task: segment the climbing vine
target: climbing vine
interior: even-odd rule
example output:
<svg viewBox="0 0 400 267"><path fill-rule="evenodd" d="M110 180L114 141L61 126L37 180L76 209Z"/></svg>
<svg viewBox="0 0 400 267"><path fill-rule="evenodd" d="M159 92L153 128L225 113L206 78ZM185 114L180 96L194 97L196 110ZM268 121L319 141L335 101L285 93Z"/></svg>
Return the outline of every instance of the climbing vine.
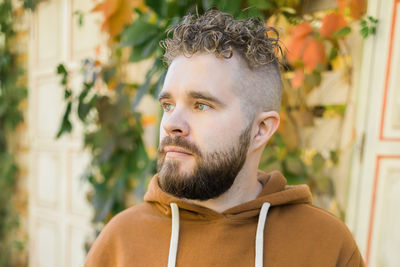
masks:
<svg viewBox="0 0 400 267"><path fill-rule="evenodd" d="M16 45L19 40L15 27L15 23L21 19L26 9L33 10L37 1L22 1L18 2L10 0L2 0L0 3L0 266L12 266L22 259L15 256L24 248L24 241L15 237L20 221L14 202L19 176L19 170L15 158L15 153L11 139L24 119L23 112L23 107L27 97L26 78L24 72L25 63L20 51L17 51Z"/></svg>

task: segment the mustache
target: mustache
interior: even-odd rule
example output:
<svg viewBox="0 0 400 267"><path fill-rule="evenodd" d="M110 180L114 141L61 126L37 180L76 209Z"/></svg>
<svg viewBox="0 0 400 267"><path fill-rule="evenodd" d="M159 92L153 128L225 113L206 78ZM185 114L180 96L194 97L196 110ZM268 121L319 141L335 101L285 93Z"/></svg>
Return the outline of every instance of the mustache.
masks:
<svg viewBox="0 0 400 267"><path fill-rule="evenodd" d="M173 137L169 136L165 136L167 137L164 137L160 144L158 149L158 153L161 154L165 153L164 150L165 146L176 146L180 147L184 149L192 154L197 155L201 157L202 155L200 150L195 144L190 142L183 137L181 136L177 136Z"/></svg>

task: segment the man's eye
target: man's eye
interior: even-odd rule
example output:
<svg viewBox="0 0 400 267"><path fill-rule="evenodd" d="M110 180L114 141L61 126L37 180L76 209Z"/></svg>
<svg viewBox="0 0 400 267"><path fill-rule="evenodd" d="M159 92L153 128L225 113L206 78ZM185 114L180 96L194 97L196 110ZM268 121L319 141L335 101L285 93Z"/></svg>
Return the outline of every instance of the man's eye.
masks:
<svg viewBox="0 0 400 267"><path fill-rule="evenodd" d="M168 103L164 103L163 105L162 103L163 110L166 112L168 112L172 110L173 109L173 105Z"/></svg>
<svg viewBox="0 0 400 267"><path fill-rule="evenodd" d="M204 111L210 109L208 108L212 108L210 106L203 103L196 103L196 109L201 110L199 111Z"/></svg>

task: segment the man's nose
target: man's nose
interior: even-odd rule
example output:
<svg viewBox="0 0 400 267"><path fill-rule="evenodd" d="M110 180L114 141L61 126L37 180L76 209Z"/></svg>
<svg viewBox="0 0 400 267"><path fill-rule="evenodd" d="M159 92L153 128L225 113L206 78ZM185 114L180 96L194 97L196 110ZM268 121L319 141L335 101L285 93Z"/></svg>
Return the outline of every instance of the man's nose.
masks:
<svg viewBox="0 0 400 267"><path fill-rule="evenodd" d="M168 114L164 114L162 121L162 126L167 134L170 135L174 135L187 136L189 133L189 125L184 111L177 108L175 108L172 112Z"/></svg>

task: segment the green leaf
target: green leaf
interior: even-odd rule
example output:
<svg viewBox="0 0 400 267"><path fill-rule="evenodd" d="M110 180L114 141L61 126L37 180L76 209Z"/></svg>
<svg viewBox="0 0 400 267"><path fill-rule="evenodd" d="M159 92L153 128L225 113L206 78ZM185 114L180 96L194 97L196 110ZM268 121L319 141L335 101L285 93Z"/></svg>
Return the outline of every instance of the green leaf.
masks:
<svg viewBox="0 0 400 267"><path fill-rule="evenodd" d="M68 73L68 72L64 64L59 64L57 67L57 74L61 75L62 76L61 85L65 86L67 85Z"/></svg>
<svg viewBox="0 0 400 267"><path fill-rule="evenodd" d="M264 17L262 11L254 6L251 6L247 8L241 11L243 12L239 13L238 18L239 19L251 18L255 18L264 19Z"/></svg>
<svg viewBox="0 0 400 267"><path fill-rule="evenodd" d="M339 160L339 155L338 151L333 150L331 151L330 152L330 158L334 164L338 164Z"/></svg>
<svg viewBox="0 0 400 267"><path fill-rule="evenodd" d="M321 73L315 70L310 74L306 74L305 77L304 84L307 90L310 90L317 86L321 84L322 78Z"/></svg>
<svg viewBox="0 0 400 267"><path fill-rule="evenodd" d="M361 34L363 38L367 38L369 34L369 29L366 27L365 27L360 30L360 34Z"/></svg>
<svg viewBox="0 0 400 267"><path fill-rule="evenodd" d="M61 126L56 136L56 138L58 138L62 136L62 134L66 133L70 133L72 130L72 125L69 119L69 116L71 112L72 107L72 103L70 101L67 105L67 107L63 117Z"/></svg>
<svg viewBox="0 0 400 267"><path fill-rule="evenodd" d="M155 88L153 92L153 97L157 99L160 92L163 86L165 78L166 77L167 71L164 71L160 76L155 86Z"/></svg>
<svg viewBox="0 0 400 267"><path fill-rule="evenodd" d="M180 13L179 7L177 1L167 1L167 3L165 9L166 9L165 14L164 16L166 20L170 20L171 18L178 17L180 23L180 21L182 17L179 13ZM164 31L166 30L165 28Z"/></svg>
<svg viewBox="0 0 400 267"><path fill-rule="evenodd" d="M93 86L93 83L86 83L86 81L83 85L83 87L82 91L79 96L78 99L80 102L84 100Z"/></svg>
<svg viewBox="0 0 400 267"><path fill-rule="evenodd" d="M340 29L335 33L335 37L340 38L347 36L350 32L351 34L351 28L349 26L345 26L347 27L344 27Z"/></svg>
<svg viewBox="0 0 400 267"><path fill-rule="evenodd" d="M103 75L103 79L105 83L109 83L113 78L116 74L117 70L116 71L116 67L112 67L108 68L104 68L102 73Z"/></svg>
<svg viewBox="0 0 400 267"><path fill-rule="evenodd" d="M150 43L145 45L146 46L138 46L134 47L131 53L129 60L132 62L136 62L149 58L156 50L159 46L158 45L158 39L153 39Z"/></svg>
<svg viewBox="0 0 400 267"><path fill-rule="evenodd" d="M254 8L261 9L267 9L272 8L272 5L270 1L266 0L249 0L249 6L256 7Z"/></svg>
<svg viewBox="0 0 400 267"><path fill-rule="evenodd" d="M270 157L262 163L266 166L268 166L279 161L277 157L275 156L270 156Z"/></svg>
<svg viewBox="0 0 400 267"><path fill-rule="evenodd" d="M166 5L169 1L151 0L145 0L145 4L153 10L157 15L161 17L165 17L166 13L165 15L166 9Z"/></svg>
<svg viewBox="0 0 400 267"><path fill-rule="evenodd" d="M299 158L295 157L289 157L285 159L286 165L287 170L293 174L300 174L304 173L305 169L305 168L302 162Z"/></svg>
<svg viewBox="0 0 400 267"><path fill-rule="evenodd" d="M106 218L109 214L112 208L112 206L114 202L114 198L111 192L107 191L103 193L100 193L96 192L96 194L93 198L92 203L95 209L95 215L93 221L96 222L104 222ZM96 186L95 189L96 191Z"/></svg>
<svg viewBox="0 0 400 267"><path fill-rule="evenodd" d="M78 115L79 119L83 122L85 122L86 118L92 107L92 105L86 103L80 102L78 106Z"/></svg>
<svg viewBox="0 0 400 267"><path fill-rule="evenodd" d="M140 18L139 18L122 33L122 37L121 46L144 46L148 42L154 41L154 39L160 32L159 28L155 25L147 22Z"/></svg>
<svg viewBox="0 0 400 267"><path fill-rule="evenodd" d="M64 99L67 99L71 97L72 95L72 91L69 89L65 89L64 94Z"/></svg>
<svg viewBox="0 0 400 267"><path fill-rule="evenodd" d="M159 48L159 39L153 39L142 51L142 58L145 59L146 59L153 55L153 53Z"/></svg>
<svg viewBox="0 0 400 267"><path fill-rule="evenodd" d="M373 24L374 24L378 23L378 19L373 18L375 17L369 16L368 15L368 20Z"/></svg>
<svg viewBox="0 0 400 267"><path fill-rule="evenodd" d="M365 38L366 38L370 35L375 35L376 33L376 24L378 23L378 19L373 18L372 16L368 16L367 19L362 20L360 23L361 29L360 28L360 33L364 39Z"/></svg>
<svg viewBox="0 0 400 267"><path fill-rule="evenodd" d="M136 170L134 174L138 176L142 174L144 170L148 167L149 162L149 158L145 149L143 142L141 142L137 144L137 148L135 152L135 157L136 159L135 164L135 168Z"/></svg>
<svg viewBox="0 0 400 267"><path fill-rule="evenodd" d="M134 99L132 106L132 111L135 111L137 107L140 102L140 100L144 97L142 96L146 95L148 91L149 93L150 87L150 79L152 78L147 75L147 77L145 83L144 83L138 87L137 92Z"/></svg>
<svg viewBox="0 0 400 267"><path fill-rule="evenodd" d="M213 1L211 0L203 0L201 1L204 9L207 10L213 7Z"/></svg>
<svg viewBox="0 0 400 267"><path fill-rule="evenodd" d="M241 10L241 5L243 1L241 0L219 0L221 1L217 1L217 5L218 9L222 11L222 12L226 12L231 14L234 15L238 14Z"/></svg>
<svg viewBox="0 0 400 267"><path fill-rule="evenodd" d="M319 153L316 153L312 159L312 166L314 173L318 173L319 172L323 169L325 164L325 160L321 154Z"/></svg>
<svg viewBox="0 0 400 267"><path fill-rule="evenodd" d="M35 9L38 3L42 1L45 1L43 0L24 0L23 2L23 6L26 8L32 10L30 11L35 11Z"/></svg>
<svg viewBox="0 0 400 267"><path fill-rule="evenodd" d="M338 55L338 50L334 47L332 47L329 54L329 61L331 61L337 57Z"/></svg>
<svg viewBox="0 0 400 267"><path fill-rule="evenodd" d="M8 110L8 106L6 102L0 102L0 118L4 116L7 112Z"/></svg>
<svg viewBox="0 0 400 267"><path fill-rule="evenodd" d="M318 177L316 180L317 185L318 189L324 193L328 194L332 196L334 193L334 187L332 179L331 179L328 177Z"/></svg>
<svg viewBox="0 0 400 267"><path fill-rule="evenodd" d="M81 10L77 10L73 13L76 17L77 15L77 25L80 27L82 27L84 23L84 12Z"/></svg>
<svg viewBox="0 0 400 267"><path fill-rule="evenodd" d="M57 67L57 74L67 74L67 72L66 68L64 64L59 64Z"/></svg>

